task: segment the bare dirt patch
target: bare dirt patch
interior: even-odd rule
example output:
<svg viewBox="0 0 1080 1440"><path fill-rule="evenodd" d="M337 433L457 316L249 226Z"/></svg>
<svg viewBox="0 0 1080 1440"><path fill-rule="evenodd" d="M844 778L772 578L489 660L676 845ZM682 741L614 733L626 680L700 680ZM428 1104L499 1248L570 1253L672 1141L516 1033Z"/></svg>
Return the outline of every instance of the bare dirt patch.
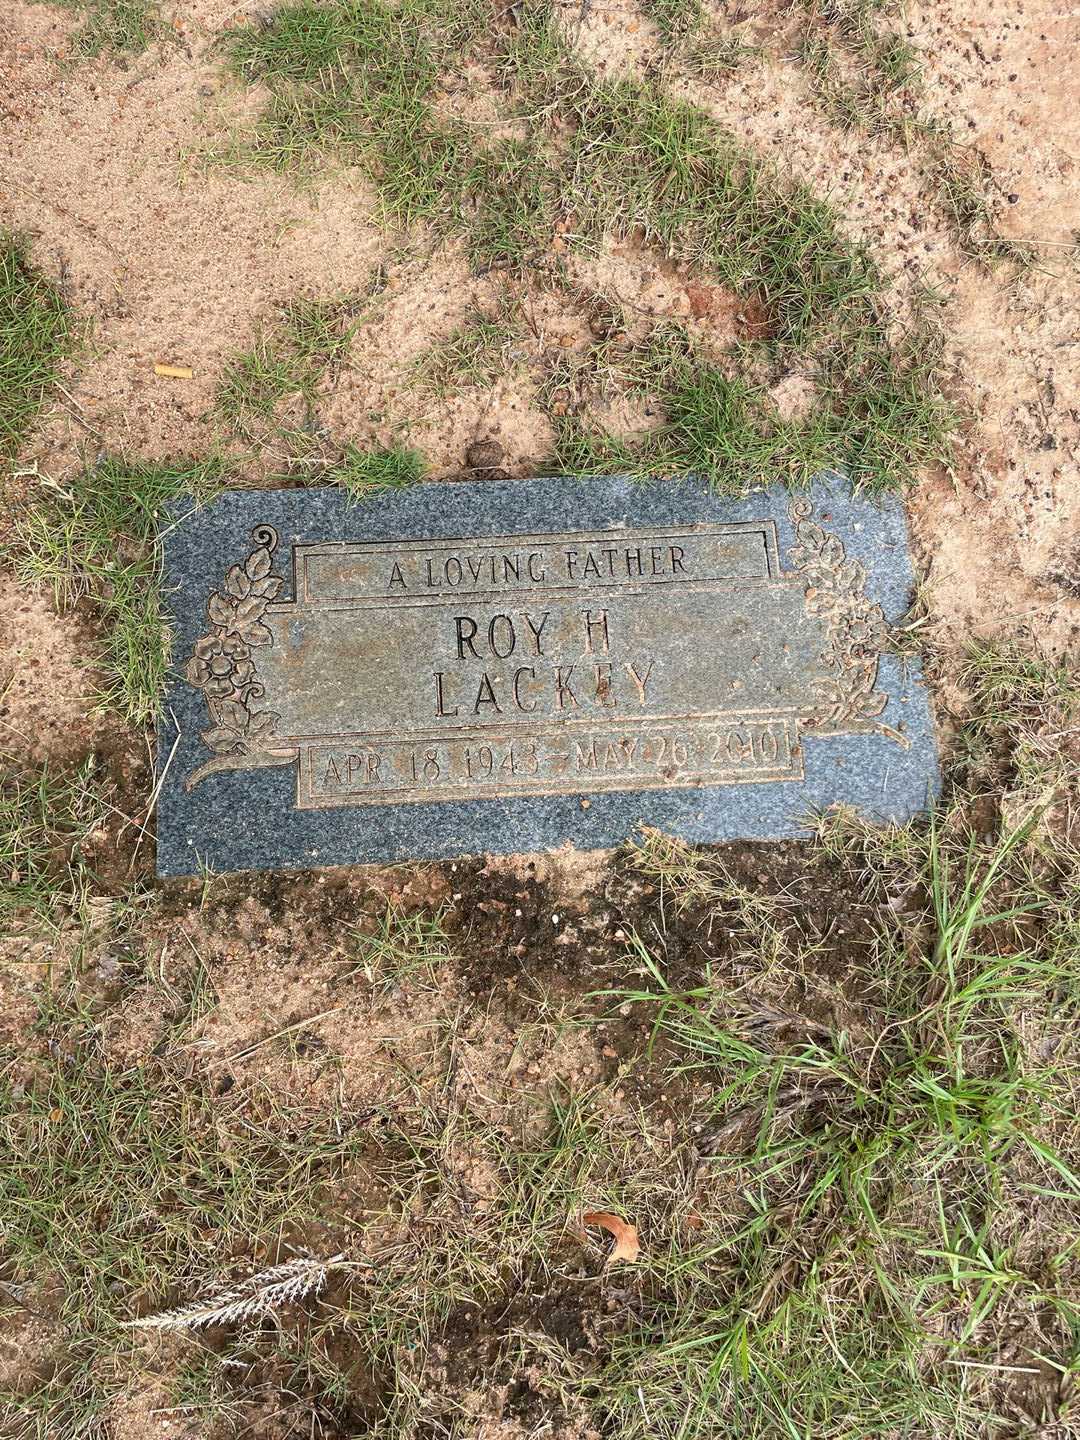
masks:
<svg viewBox="0 0 1080 1440"><path fill-rule="evenodd" d="M367 1433L379 1425L391 1381L379 1326L324 1337L318 1323L367 1294L382 1267L433 1293L424 1412L412 1433L435 1440L460 1421L485 1440L598 1437L588 1410L604 1361L633 1332L680 1310L654 1277L639 1283L573 1234L574 1183L568 1182L541 1261L507 1270L495 1231L514 1184L529 1224L550 1173L601 1143L573 1125L575 1096L642 1160L588 1172L615 1205L652 1169L678 1175L657 1203L652 1252L711 1224L752 1222L743 1189L712 1193L700 1165L744 1137L738 1114L715 1134L716 1064L674 1075L675 1042L654 1030L656 1012L605 992L654 986L727 997L754 1045L807 1046L835 1033L863 1054L889 985L917 970L928 898L894 855L886 886L835 849L729 846L723 886L685 899L625 855L560 852L422 866L155 884L152 863L151 769L145 739L94 711L96 621L0 576L0 754L10 766L75 765L95 755L109 805L83 845L99 913L72 906L59 933L22 920L0 944L0 1043L19 1109L52 1068L63 1080L84 1045L121 1081L163 1071L244 1133L285 1113L360 1139L359 1152L329 1181L333 1221L260 1241L251 1256L237 1235L221 1264L273 1262L293 1247L354 1248L365 1264L278 1334L273 1323L211 1338L234 1367L205 1391L224 1406L220 1434ZM5 487L4 544L26 502L108 452L149 459L227 449L239 484L306 478L345 444L418 447L435 478L458 477L477 442L498 442L488 474L542 470L561 422L586 415L622 437L656 430L663 416L619 377L621 358L659 322L679 322L710 357L771 338L766 307L631 234L580 248L575 214L560 207L540 259L519 271L476 264L463 243L383 227L371 185L329 161L298 181L220 162L267 97L222 75L221 32L259 17L218 0L166 11L170 34L141 55L73 61L71 13L11 0L0 68L0 209L89 328ZM1080 632L1080 291L1074 194L1080 143L1074 22L1051 3L966 7L947 0L912 6L903 25L922 55L925 99L986 162L992 213L1003 235L1039 246L1032 269L988 274L964 253L916 146L829 122L800 63L793 15L762 6L738 32L763 52L709 83L659 53L655 22L631 7L574 7L563 26L604 78L648 75L701 106L759 154L831 200L846 236L866 245L891 283L886 306L901 325L926 287L939 294L948 390L963 415L953 467L913 476L908 508L925 576L938 701L945 720L967 703L962 654L972 638L1024 639L1049 656L1069 656ZM303 453L281 426L248 445L214 411L225 367L298 297L370 296L343 361L318 384L310 415L290 396L275 419L306 427ZM1026 1325L985 1339L978 1364L1009 1363L1025 1376L999 1400L1018 1425L1060 1407L1054 1364L1067 1363L1066 1340L1045 1299L1024 1298ZM112 1435L208 1433L176 1397L177 1357L164 1354L161 1377L129 1377L107 1414ZM485 141L528 136L485 64L440 80L436 113L468 122ZM420 382L420 366L478 314L507 328L488 372L441 392ZM0 1381L28 1391L50 1365L60 1328L52 1304L39 1319L16 1315ZM982 796L972 815L981 842L993 846L1028 754L1000 755L966 754ZM808 414L819 379L793 357L766 384L782 419ZM418 956L372 948L390 914L438 925L441 939ZM1049 1262L1015 1195L1001 1218L1010 1244L1047 1291ZM475 1282L459 1294L435 1263L458 1235L485 1236ZM1056 1056L1066 1023L1030 1016L1025 1061ZM753 1304L797 1296L808 1275L789 1257ZM149 1302L135 1278L120 1285L125 1308L167 1303L158 1286ZM38 1008L72 1002L67 1034ZM192 367L191 380L155 376L158 362ZM828 1252L829 1211L805 1244ZM943 1310L933 1321L954 1338L965 1317ZM1056 896L1060 878L1043 850L1039 874ZM1063 1222L1048 1200L1045 1234ZM395 1352L407 1372L413 1338Z"/></svg>

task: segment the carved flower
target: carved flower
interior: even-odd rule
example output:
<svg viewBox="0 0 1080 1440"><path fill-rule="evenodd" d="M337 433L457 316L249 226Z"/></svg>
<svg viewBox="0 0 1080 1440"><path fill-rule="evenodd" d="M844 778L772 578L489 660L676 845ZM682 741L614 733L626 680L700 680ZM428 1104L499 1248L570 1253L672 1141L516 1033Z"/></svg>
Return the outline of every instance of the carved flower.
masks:
<svg viewBox="0 0 1080 1440"><path fill-rule="evenodd" d="M202 689L209 698L220 699L230 695L248 681L255 672L249 649L239 637L234 635L213 635L200 638L195 644L193 653L187 663L185 672L189 682Z"/></svg>

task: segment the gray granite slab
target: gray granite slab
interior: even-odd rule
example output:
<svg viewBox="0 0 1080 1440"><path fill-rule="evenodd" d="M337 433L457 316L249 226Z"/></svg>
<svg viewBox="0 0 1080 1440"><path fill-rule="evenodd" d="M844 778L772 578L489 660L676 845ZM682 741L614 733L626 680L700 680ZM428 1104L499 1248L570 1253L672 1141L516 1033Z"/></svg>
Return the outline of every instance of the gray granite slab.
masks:
<svg viewBox="0 0 1080 1440"><path fill-rule="evenodd" d="M814 811L843 802L875 821L903 820L925 808L939 781L929 700L917 669L888 653L885 627L909 605L912 575L902 506L853 497L843 478L825 475L798 497L779 486L738 500L718 499L700 482L544 479L421 485L352 505L337 488L226 492L203 508L178 507L162 534L175 663L159 731L158 870L161 875L326 865L619 843L643 822L696 841L796 837Z"/></svg>

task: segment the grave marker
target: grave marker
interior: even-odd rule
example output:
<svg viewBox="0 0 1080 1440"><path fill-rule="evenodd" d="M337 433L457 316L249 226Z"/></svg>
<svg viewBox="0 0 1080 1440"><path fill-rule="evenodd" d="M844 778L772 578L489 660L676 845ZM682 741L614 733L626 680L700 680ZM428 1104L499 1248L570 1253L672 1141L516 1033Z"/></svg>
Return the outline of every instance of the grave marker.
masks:
<svg viewBox="0 0 1080 1440"><path fill-rule="evenodd" d="M794 836L812 809L845 802L875 819L903 819L923 808L938 784L936 755L926 690L887 647L887 624L907 608L912 579L901 505L854 498L835 476L796 496L779 487L732 502L691 481L639 485L620 479L427 483L352 506L338 489L228 492L204 508L177 516L164 541L177 677L167 696L159 748L165 775L158 806L158 872L293 867L618 843L644 822L697 841Z"/></svg>

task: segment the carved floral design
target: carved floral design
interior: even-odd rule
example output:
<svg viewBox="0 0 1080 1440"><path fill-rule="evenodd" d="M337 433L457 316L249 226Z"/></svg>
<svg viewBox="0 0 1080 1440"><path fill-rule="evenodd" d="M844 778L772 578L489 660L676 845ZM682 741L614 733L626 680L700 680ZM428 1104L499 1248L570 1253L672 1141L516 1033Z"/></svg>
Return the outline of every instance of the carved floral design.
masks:
<svg viewBox="0 0 1080 1440"><path fill-rule="evenodd" d="M806 726L811 733L830 734L869 731L881 733L908 749L908 739L878 719L887 705L888 695L876 689L880 653L888 637L882 608L865 596L866 571L859 561L848 559L841 541L811 519L813 506L808 499L798 499L792 502L791 515L798 544L789 551L805 582L805 602L808 613L826 619L828 641L821 658L830 673L814 681L823 695L823 708Z"/></svg>
<svg viewBox="0 0 1080 1440"><path fill-rule="evenodd" d="M284 581L272 572L272 556L279 540L274 528L262 524L251 531L256 547L243 564L234 564L227 572L223 590L211 593L206 607L211 630L196 641L184 671L190 684L203 692L212 723L199 736L216 757L194 771L185 784L188 790L213 770L270 762L277 759L269 746L279 714L256 707L265 692L257 677L253 651L273 643L272 632L263 620L267 607L280 591Z"/></svg>

